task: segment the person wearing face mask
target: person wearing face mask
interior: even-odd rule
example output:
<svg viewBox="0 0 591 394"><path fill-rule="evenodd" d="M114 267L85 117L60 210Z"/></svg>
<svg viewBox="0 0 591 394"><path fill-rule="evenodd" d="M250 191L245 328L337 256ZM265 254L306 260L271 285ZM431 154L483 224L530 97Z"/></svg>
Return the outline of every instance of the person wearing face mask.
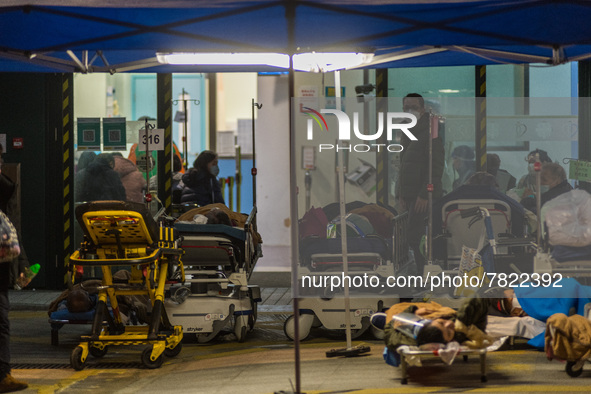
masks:
<svg viewBox="0 0 591 394"><path fill-rule="evenodd" d="M467 182L466 181L475 173L475 164L474 157L475 159L474 149L466 145L460 145L455 148L452 153L452 160L453 158L452 166L455 172L457 172L458 176L454 181L452 187L456 189Z"/></svg>
<svg viewBox="0 0 591 394"><path fill-rule="evenodd" d="M219 174L218 157L216 153L209 150L202 151L195 161L192 168L182 176L183 188L180 203L194 203L202 206L215 203L220 203L225 204L221 191L221 187L217 179L217 175Z"/></svg>
<svg viewBox="0 0 591 394"><path fill-rule="evenodd" d="M525 197L535 190L536 181L536 177L534 167L537 157L543 166L546 163L552 163L551 159L546 151L540 149L536 149L530 152L526 158L526 160L528 163L528 173L521 177L517 185L518 189L524 190L524 194L523 197Z"/></svg>
<svg viewBox="0 0 591 394"><path fill-rule="evenodd" d="M543 207L545 203L559 196L572 190L572 186L568 182L566 173L562 166L556 163L549 162L542 165L541 172L541 206ZM522 199L521 204L526 208L535 213L537 213L536 204L536 200L534 195L529 195Z"/></svg>
<svg viewBox="0 0 591 394"><path fill-rule="evenodd" d="M401 207L409 212L409 218L407 231L409 244L413 250L418 272L422 276L425 260L420 251L420 241L425 232L425 220L428 210L428 193L427 186L429 182L429 138L430 116L426 111L423 97L416 93L412 93L403 98L403 111L415 115L417 123L410 131L418 140L410 140L406 134L401 134L401 143L403 149L400 155L400 168L396 191L396 196ZM444 149L441 137L432 139L432 168L433 200L439 199L443 195L442 178L444 167Z"/></svg>

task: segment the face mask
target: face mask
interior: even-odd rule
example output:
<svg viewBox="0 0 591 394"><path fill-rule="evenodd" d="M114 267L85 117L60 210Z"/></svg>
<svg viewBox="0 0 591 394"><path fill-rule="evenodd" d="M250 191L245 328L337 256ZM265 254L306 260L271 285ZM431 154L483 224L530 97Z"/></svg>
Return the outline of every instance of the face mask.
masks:
<svg viewBox="0 0 591 394"><path fill-rule="evenodd" d="M528 171L529 173L533 173L535 172L534 167L535 163L528 163Z"/></svg>
<svg viewBox="0 0 591 394"><path fill-rule="evenodd" d="M550 189L549 185L541 185L540 190L542 194L546 192Z"/></svg>
<svg viewBox="0 0 591 394"><path fill-rule="evenodd" d="M408 113L413 114L417 119L418 120L419 120L421 115L419 111L413 110L409 110Z"/></svg>
<svg viewBox="0 0 591 394"><path fill-rule="evenodd" d="M213 175L217 177L217 176L219 173L219 169L218 165L212 165L210 169L210 173Z"/></svg>

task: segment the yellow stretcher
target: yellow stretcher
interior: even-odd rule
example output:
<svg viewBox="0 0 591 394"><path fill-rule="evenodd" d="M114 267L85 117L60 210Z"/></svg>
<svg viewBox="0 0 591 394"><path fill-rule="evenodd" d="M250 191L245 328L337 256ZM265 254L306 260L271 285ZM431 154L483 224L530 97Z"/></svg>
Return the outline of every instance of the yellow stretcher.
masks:
<svg viewBox="0 0 591 394"><path fill-rule="evenodd" d="M163 364L163 356L174 357L181 352L183 333L182 326L171 326L164 309L165 284L173 271L179 273L179 278L185 278L181 258L184 249L180 248L178 234L171 224L162 221L156 223L143 204L118 201L96 201L83 204L76 208L76 217L84 233L84 239L79 250L75 251L70 258L70 268L76 265L100 267L102 271L102 285L99 289L98 301L90 335L81 337L81 343L72 351L70 359L71 366L76 370L83 370L89 352L93 357L101 357L106 354L109 346L126 345L151 345L142 352L141 361L149 369L158 368ZM137 296L135 295L149 296L151 307L150 325L140 326L125 326L122 321L116 296ZM123 283L113 281L113 267L118 269L130 267L131 278Z"/></svg>

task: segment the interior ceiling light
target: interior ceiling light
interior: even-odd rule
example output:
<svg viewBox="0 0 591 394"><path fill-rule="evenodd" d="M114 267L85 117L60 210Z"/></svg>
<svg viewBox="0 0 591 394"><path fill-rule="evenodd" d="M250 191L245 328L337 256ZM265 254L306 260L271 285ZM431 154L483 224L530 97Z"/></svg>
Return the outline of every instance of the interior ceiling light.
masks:
<svg viewBox="0 0 591 394"><path fill-rule="evenodd" d="M329 72L359 66L370 62L373 58L373 54L365 53L320 53L313 52L307 53L295 54L293 57L294 69L299 71L316 72Z"/></svg>
<svg viewBox="0 0 591 394"><path fill-rule="evenodd" d="M289 69L289 57L287 54L273 53L186 53L157 53L156 55L159 62L163 64L184 65L266 65L285 69ZM313 53L308 53L294 54L293 61L294 70L310 72L329 72L359 66L370 62L374 54L362 53Z"/></svg>
<svg viewBox="0 0 591 394"><path fill-rule="evenodd" d="M157 53L156 55L159 62L163 64L184 65L267 65L282 68L289 68L289 59L288 55L277 53Z"/></svg>

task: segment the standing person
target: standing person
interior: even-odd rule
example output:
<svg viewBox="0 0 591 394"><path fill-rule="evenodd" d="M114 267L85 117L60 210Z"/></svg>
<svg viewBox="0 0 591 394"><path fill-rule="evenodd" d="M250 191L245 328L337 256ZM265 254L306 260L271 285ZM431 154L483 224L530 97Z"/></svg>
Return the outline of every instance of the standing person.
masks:
<svg viewBox="0 0 591 394"><path fill-rule="evenodd" d="M427 186L429 182L429 162L428 158L430 117L426 111L423 97L416 93L410 93L403 100L403 110L416 116L417 124L409 130L417 139L416 141L410 140L407 135L402 135L401 142L403 149L400 156L401 161L399 178L397 186L397 196L402 208L409 211L408 232L409 244L414 252L415 260L419 274L422 274L425 260L420 251L420 241L425 232L425 220L428 210L428 195ZM437 137L432 140L432 168L433 200L439 199L442 195L442 176L444 168L444 150L441 138Z"/></svg>
<svg viewBox="0 0 591 394"><path fill-rule="evenodd" d="M474 149L466 145L460 145L455 148L452 153L452 157L453 161L452 165L454 170L458 173L458 178L454 179L452 188L455 189L464 184L475 172L475 156Z"/></svg>
<svg viewBox="0 0 591 394"><path fill-rule="evenodd" d="M77 180L80 183L76 189L76 201L116 200L125 201L126 197L125 189L122 183L119 175L114 169L115 161L112 155L108 153L101 153L96 158L84 171L84 175Z"/></svg>
<svg viewBox="0 0 591 394"><path fill-rule="evenodd" d="M17 380L10 374L11 370L10 363L10 350L9 346L10 338L9 312L10 308L9 302L8 291L11 284L10 273L11 269L11 265L18 261L14 253L20 254L20 249L18 245L18 239L16 231L4 213L0 211L0 231L3 240L0 249L0 392L12 392L26 389L29 385L22 381ZM1 157L0 159L0 175L1 173ZM5 245L7 241L11 245ZM24 276L24 272L19 275ZM12 248L12 253L9 249Z"/></svg>
<svg viewBox="0 0 591 394"><path fill-rule="evenodd" d="M145 178L132 161L123 157L118 151L117 153L113 153L114 161L114 165L113 169L120 175L121 181L125 190L126 197L126 201L141 203L144 203L144 194L147 182Z"/></svg>
<svg viewBox="0 0 591 394"><path fill-rule="evenodd" d="M218 158L217 154L209 150L201 152L193 164L192 168L182 176L182 182L184 186L181 197L181 203L195 203L202 206L214 203L219 203L226 204L221 193L221 187L217 179L219 173Z"/></svg>

